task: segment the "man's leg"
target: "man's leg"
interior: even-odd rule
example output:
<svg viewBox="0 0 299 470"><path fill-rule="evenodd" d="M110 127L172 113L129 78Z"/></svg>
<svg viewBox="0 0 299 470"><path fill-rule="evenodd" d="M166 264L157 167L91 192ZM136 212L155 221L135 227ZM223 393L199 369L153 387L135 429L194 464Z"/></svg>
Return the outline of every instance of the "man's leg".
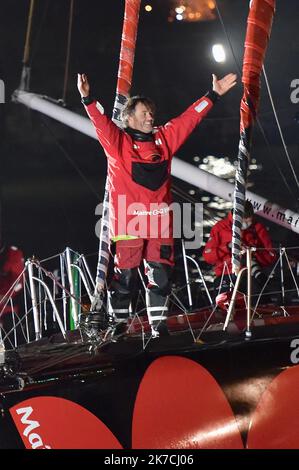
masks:
<svg viewBox="0 0 299 470"><path fill-rule="evenodd" d="M143 247L143 239L133 239L131 240L125 240L117 241L115 247L115 253L114 264L115 262L114 275L109 290L109 309L116 323L127 322L129 317L132 294L137 276L137 270L141 262Z"/></svg>
<svg viewBox="0 0 299 470"><path fill-rule="evenodd" d="M152 332L155 337L168 334L167 323L166 323L168 311L168 298L171 291L171 284L170 280L173 264L174 266L174 244L172 239L149 239L147 243L145 254L145 272L148 278L148 288L146 297L148 318L152 328Z"/></svg>

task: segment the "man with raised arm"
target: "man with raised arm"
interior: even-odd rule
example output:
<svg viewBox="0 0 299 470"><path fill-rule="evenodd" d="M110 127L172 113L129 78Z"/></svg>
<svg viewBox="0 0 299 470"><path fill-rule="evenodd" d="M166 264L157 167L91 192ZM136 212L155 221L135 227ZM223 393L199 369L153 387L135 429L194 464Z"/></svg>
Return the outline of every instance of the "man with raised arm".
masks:
<svg viewBox="0 0 299 470"><path fill-rule="evenodd" d="M138 269L143 259L148 280L148 287L146 296L148 317L154 337L168 333L166 322L168 307L168 297L170 293L170 277L171 269L174 264L174 248L172 224L172 215L169 207L172 201L171 194L171 161L173 156L213 106L216 101L236 84L236 74L230 74L219 80L213 75L213 88L204 96L196 101L179 116L168 122L163 126L154 127L155 106L151 99L141 96L136 96L129 99L122 112L123 130L119 129L104 112L103 107L91 97L88 79L85 74L78 74L78 89L87 112L95 127L99 141L105 152L108 162L109 200L109 219L110 239L115 245L115 274L109 289L109 303L116 323L126 323L129 317L131 300Z"/></svg>

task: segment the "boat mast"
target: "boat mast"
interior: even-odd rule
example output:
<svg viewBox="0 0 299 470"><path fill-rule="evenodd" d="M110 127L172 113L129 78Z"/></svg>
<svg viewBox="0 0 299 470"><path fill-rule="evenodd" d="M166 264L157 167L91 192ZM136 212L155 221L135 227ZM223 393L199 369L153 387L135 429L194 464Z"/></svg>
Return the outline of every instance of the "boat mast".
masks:
<svg viewBox="0 0 299 470"><path fill-rule="evenodd" d="M275 0L251 0L250 2L244 53L242 80L244 86L244 90L240 108L240 136L238 158L238 165L236 170L235 183L233 216L232 235L232 270L237 275L241 267L242 235L242 224L245 200L247 196L246 191L248 171L250 157L253 127L255 122L258 111L260 96L260 84L262 69L271 31L275 8Z"/></svg>
<svg viewBox="0 0 299 470"><path fill-rule="evenodd" d="M30 3L28 17L26 34L25 41L23 57L23 66L21 75L21 79L19 87L22 90L29 90L30 80L30 68L29 63L30 51L30 47L32 28L33 16L34 12L35 0L30 0Z"/></svg>
<svg viewBox="0 0 299 470"><path fill-rule="evenodd" d="M119 61L118 76L115 100L113 110L112 120L117 126L122 127L121 112L124 107L129 96L132 82L133 70L135 54L135 49L139 18L140 4L141 0L125 0L125 7ZM102 294L105 287L110 255L109 222L109 181L107 175L103 203L103 212L101 221L101 225L98 260L96 278L96 288L95 293L96 299L92 308L96 306L96 310L100 310L102 302Z"/></svg>

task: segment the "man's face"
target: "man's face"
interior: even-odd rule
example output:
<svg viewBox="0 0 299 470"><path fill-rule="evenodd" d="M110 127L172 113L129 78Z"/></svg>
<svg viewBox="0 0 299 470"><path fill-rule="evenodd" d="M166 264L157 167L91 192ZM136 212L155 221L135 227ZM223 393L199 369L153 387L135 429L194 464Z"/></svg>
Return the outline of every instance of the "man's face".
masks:
<svg viewBox="0 0 299 470"><path fill-rule="evenodd" d="M251 226L253 222L253 218L251 217L245 217L247 218L243 218L242 227L243 230L245 230Z"/></svg>
<svg viewBox="0 0 299 470"><path fill-rule="evenodd" d="M138 102L135 108L135 112L128 117L127 121L130 128L146 133L151 133L153 130L154 119L153 112L146 106L142 102Z"/></svg>

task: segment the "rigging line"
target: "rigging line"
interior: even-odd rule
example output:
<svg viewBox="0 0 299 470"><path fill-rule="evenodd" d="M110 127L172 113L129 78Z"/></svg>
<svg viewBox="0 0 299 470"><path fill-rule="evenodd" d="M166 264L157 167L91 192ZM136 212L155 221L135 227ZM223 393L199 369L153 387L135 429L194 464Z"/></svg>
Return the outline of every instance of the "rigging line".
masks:
<svg viewBox="0 0 299 470"><path fill-rule="evenodd" d="M205 117L205 122L210 121L223 121L234 120L238 120L240 119L239 116L221 116L217 117L213 117L209 118L210 117ZM262 112L259 113L259 116L262 117L272 116L273 113L272 108L271 110ZM290 112L290 107L283 107L278 109L279 112Z"/></svg>
<svg viewBox="0 0 299 470"><path fill-rule="evenodd" d="M34 58L38 49L38 47L40 44L40 38L44 23L46 19L48 12L50 0L46 0L48 1L46 2L41 20L39 23L39 27L33 42L31 49L31 56L29 62L29 66L32 67Z"/></svg>
<svg viewBox="0 0 299 470"><path fill-rule="evenodd" d="M276 110L273 99L268 79L265 68L263 65L263 73L269 97L277 125L282 142L288 162L292 171L295 180L298 188L299 188L299 182L292 163L290 157L285 141L281 128L280 124Z"/></svg>
<svg viewBox="0 0 299 470"><path fill-rule="evenodd" d="M30 50L30 40L32 29L32 23L34 10L34 6L35 0L30 0L30 4L28 18L26 34L25 41L23 59L23 64L27 66L29 58Z"/></svg>
<svg viewBox="0 0 299 470"><path fill-rule="evenodd" d="M218 6L218 0L215 0L215 4L218 16L228 43L234 60L238 71L239 78L243 77L242 76L242 71L234 51L231 41L224 23L222 15ZM284 176L282 171L275 159L271 161L273 161L275 166L283 180L291 196L297 200L297 198ZM264 139L270 156L272 156L270 143L267 138L264 130L260 120L258 116L256 116L256 121Z"/></svg>
<svg viewBox="0 0 299 470"><path fill-rule="evenodd" d="M241 68L238 61L236 56L229 36L223 20L222 15L218 6L218 0L215 0L215 4L218 16L219 19L223 29L225 35L232 53L233 57L234 60L237 67L239 78L243 77L242 76Z"/></svg>
<svg viewBox="0 0 299 470"><path fill-rule="evenodd" d="M172 186L171 192L176 195L192 204L198 203L198 200L190 195L189 195L183 190L173 183ZM219 220L219 218L214 214L218 211L216 209L208 208L209 207L204 207L204 211L205 215L207 215L215 222Z"/></svg>
<svg viewBox="0 0 299 470"><path fill-rule="evenodd" d="M43 122L49 133L52 137L57 146L68 161L73 167L88 187L92 194L95 195L98 201L100 200L100 196L97 192L91 185L84 174L83 173L65 149L58 140L54 133L46 121L43 116L41 118Z"/></svg>
<svg viewBox="0 0 299 470"><path fill-rule="evenodd" d="M56 357L44 358L44 363L27 370L28 376L42 372L46 370L50 367L56 366L62 364L71 359L84 356L90 361L96 356L95 352L99 351L103 347L109 344L114 344L113 341L98 339L94 342L89 340L86 344L84 342L74 345L74 343L68 342L62 343L62 347L67 344L74 349L74 352L69 353L65 352L61 349L57 351L53 350L52 355L56 353L57 355ZM127 355L126 358L128 360L138 357L143 353L143 349L139 350ZM51 350L45 354L51 355ZM68 369L64 369L64 373L68 371ZM59 381L60 377L58 376L56 380ZM110 368L110 364L108 364L108 368ZM98 374L96 370L94 374ZM84 372L86 369L82 371Z"/></svg>
<svg viewBox="0 0 299 470"><path fill-rule="evenodd" d="M174 184L172 184L171 192L178 195L180 197L184 199L189 202L194 203L198 202L197 199L188 194L182 189L176 185Z"/></svg>
<svg viewBox="0 0 299 470"><path fill-rule="evenodd" d="M66 57L65 68L63 91L62 100L64 104L66 101L67 86L69 77L70 51L71 51L72 31L73 22L74 10L74 0L70 0L69 24L68 32L67 45Z"/></svg>
<svg viewBox="0 0 299 470"><path fill-rule="evenodd" d="M282 179L285 184L285 185L289 191L290 195L296 199L296 195L295 194L289 185L285 176L275 159L273 160L272 160ZM269 140L266 135L265 131L258 117L257 116L257 121L258 125L263 137L267 147L270 156L271 152L271 146Z"/></svg>
<svg viewBox="0 0 299 470"><path fill-rule="evenodd" d="M176 195L192 204L198 203L198 200L188 195L185 191L181 189L177 186L176 185L172 185L171 193ZM215 223L220 219L215 214L216 211L212 209L205 207L203 207L204 215L209 217L211 224ZM202 202L203 206L205 205Z"/></svg>
<svg viewBox="0 0 299 470"><path fill-rule="evenodd" d="M89 359L90 355L88 348L85 352L84 348L85 344L81 345L80 343L78 346L76 344L75 352L70 353L66 353L59 351L59 356L55 358L51 358L43 362L43 364L38 366L32 367L32 368L28 370L28 375L35 374L42 372L46 370L50 367L56 366L65 362L71 359L74 359L81 356L85 353L86 353Z"/></svg>

